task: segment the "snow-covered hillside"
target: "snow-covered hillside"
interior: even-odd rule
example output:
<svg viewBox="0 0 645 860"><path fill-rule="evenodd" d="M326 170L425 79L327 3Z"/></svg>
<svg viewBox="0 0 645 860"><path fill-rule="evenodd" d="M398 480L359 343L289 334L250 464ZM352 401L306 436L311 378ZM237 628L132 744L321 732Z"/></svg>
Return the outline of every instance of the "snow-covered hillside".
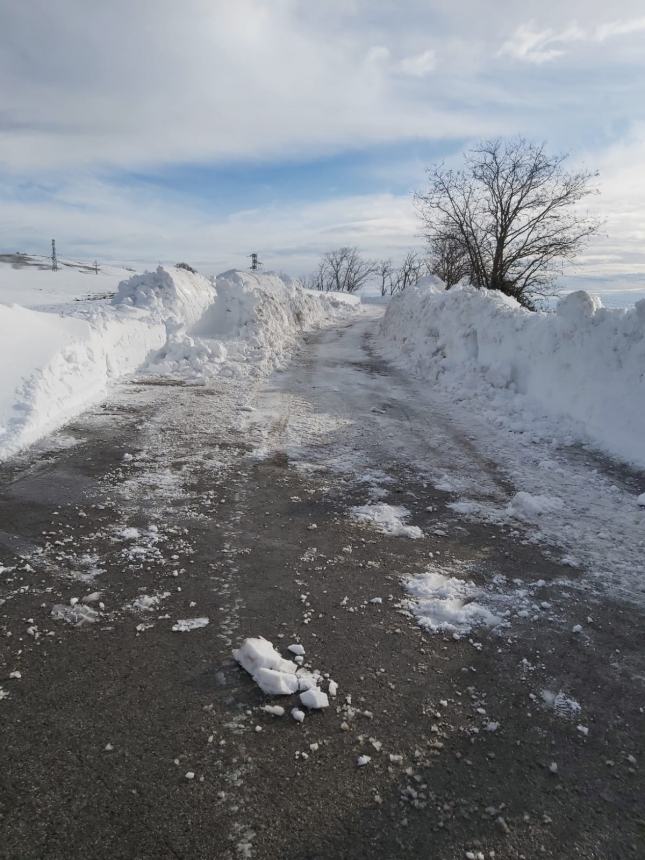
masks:
<svg viewBox="0 0 645 860"><path fill-rule="evenodd" d="M205 277L182 269L160 267L155 271L133 276L120 283L111 302L81 301L40 310L0 302L0 363L3 369L0 385L0 460L12 455L105 397L110 383L136 371L199 381L214 376L262 375L285 360L302 331L353 313L359 304L356 298L308 293L299 284L276 275L229 272L219 277L214 285ZM67 274L35 270L31 275L45 278L60 276L63 286Z"/></svg>
<svg viewBox="0 0 645 860"><path fill-rule="evenodd" d="M639 467L645 466L645 299L628 310L603 308L599 300L584 292L571 293L560 300L554 312L529 312L501 293L460 287L447 291L435 279L427 279L390 302L381 326L383 351L394 361L447 390L488 418L492 426L523 434L526 439L552 439L559 443L583 442Z"/></svg>
<svg viewBox="0 0 645 860"><path fill-rule="evenodd" d="M135 269L111 264L100 264L97 272L91 263L62 259L58 260L59 270L52 272L50 258L42 256L18 254L0 254L0 303L14 303L31 308L47 308L90 299L99 300L109 297L117 290L119 282L131 276Z"/></svg>

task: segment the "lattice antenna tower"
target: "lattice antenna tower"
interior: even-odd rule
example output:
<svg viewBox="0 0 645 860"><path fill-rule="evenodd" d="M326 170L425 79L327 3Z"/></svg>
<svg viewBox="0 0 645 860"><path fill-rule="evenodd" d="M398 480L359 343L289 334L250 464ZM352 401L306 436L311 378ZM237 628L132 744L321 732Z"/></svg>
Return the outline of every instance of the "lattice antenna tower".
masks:
<svg viewBox="0 0 645 860"><path fill-rule="evenodd" d="M257 253L250 253L251 262L250 269L254 271L258 270L263 264L259 261Z"/></svg>
<svg viewBox="0 0 645 860"><path fill-rule="evenodd" d="M58 271L58 263L57 259L55 239L52 239L51 242L52 249L51 254L51 267L52 271Z"/></svg>

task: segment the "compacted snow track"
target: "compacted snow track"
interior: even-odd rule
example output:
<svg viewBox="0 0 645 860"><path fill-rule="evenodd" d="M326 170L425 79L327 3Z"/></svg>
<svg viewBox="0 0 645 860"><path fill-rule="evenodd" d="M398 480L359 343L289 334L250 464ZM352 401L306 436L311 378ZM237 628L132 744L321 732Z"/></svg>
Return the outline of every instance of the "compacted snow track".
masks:
<svg viewBox="0 0 645 860"><path fill-rule="evenodd" d="M310 334L287 368L269 378L191 384L143 378L116 388L111 399L0 469L0 676L3 741L0 757L0 857L271 858L621 858L642 856L643 620L640 606L638 509L628 507L640 477L576 449L541 450L500 438L441 394L397 371L378 355L379 311L367 309L354 321ZM339 684L328 708L291 718L298 696L267 697L231 657L244 638L260 634L288 657L287 645L301 643L306 665ZM286 708L282 717L263 709L267 704ZM584 506L583 482L595 490Z"/></svg>

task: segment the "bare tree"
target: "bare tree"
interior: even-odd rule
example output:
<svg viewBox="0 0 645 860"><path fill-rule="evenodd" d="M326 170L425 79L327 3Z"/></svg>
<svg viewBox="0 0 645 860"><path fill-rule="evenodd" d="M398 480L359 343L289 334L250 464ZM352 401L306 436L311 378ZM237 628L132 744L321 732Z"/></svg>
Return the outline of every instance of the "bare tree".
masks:
<svg viewBox="0 0 645 860"><path fill-rule="evenodd" d="M464 168L456 171L437 164L428 170L429 187L425 193L417 194L416 199L429 241L440 240L449 226L451 235L458 237L468 258L470 278L475 286L499 290L514 297L527 307L533 307L535 298L553 293L553 282L559 265L576 254L584 243L598 228L598 222L581 213L577 205L595 190L590 186L595 174L585 171L567 172L563 166L567 155L548 155L543 145L536 145L522 138L484 141L466 154Z"/></svg>
<svg viewBox="0 0 645 860"><path fill-rule="evenodd" d="M376 271L376 264L361 257L356 247L343 247L324 254L313 277L317 289L328 291L333 291L353 293L358 291Z"/></svg>
<svg viewBox="0 0 645 860"><path fill-rule="evenodd" d="M391 295L394 272L392 261L390 258L381 260L376 263L375 274L378 281L381 296L386 296L389 292Z"/></svg>
<svg viewBox="0 0 645 860"><path fill-rule="evenodd" d="M444 224L443 229L438 226L430 241L429 273L439 278L445 285L448 290L470 274L470 261L468 253L460 236L456 234L451 224Z"/></svg>
<svg viewBox="0 0 645 860"><path fill-rule="evenodd" d="M415 251L409 251L404 258L400 266L394 275L390 292L393 295L402 292L410 286L415 285L427 270L425 260Z"/></svg>

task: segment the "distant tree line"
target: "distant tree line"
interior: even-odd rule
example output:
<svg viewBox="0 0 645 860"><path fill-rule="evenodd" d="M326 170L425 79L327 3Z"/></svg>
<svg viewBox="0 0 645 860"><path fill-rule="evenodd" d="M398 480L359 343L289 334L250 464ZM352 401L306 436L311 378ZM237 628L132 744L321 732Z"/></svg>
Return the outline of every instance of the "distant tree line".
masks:
<svg viewBox="0 0 645 860"><path fill-rule="evenodd" d="M593 185L594 173L584 170L567 171L564 166L567 155L549 155L543 146L518 137L508 140L497 139L481 142L465 154L463 167L456 169L440 164L428 168L428 187L414 196L427 244L427 252L409 251L397 267L391 259L369 260L362 258L356 247L343 247L324 254L317 269L306 281L306 286L325 291L357 292L369 282L376 282L382 295L394 295L415 284L426 274L437 275L449 289L464 278L477 288L498 290L515 298L526 307L534 308L537 300L555 292L555 279L564 262L573 258L599 227L599 223L581 209L582 202L596 191Z"/></svg>

